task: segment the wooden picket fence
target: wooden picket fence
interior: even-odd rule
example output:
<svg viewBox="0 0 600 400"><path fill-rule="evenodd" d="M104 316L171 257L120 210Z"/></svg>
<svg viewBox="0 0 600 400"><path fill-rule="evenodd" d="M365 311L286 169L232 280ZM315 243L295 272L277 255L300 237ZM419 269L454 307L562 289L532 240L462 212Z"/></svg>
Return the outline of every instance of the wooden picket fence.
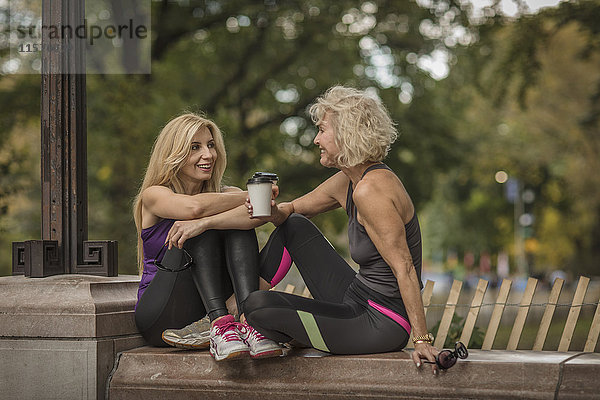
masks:
<svg viewBox="0 0 600 400"><path fill-rule="evenodd" d="M570 308L557 351L568 351L571 343L590 280L589 278L581 276L571 303ZM506 349L511 350L516 350L519 344L527 316L529 312L538 282L536 278L529 278L522 296ZM539 352L543 349L564 283L564 279L556 278L547 301L541 305L546 306L531 350ZM493 309L483 341L482 350L491 350L506 306L512 283L510 279L504 279L500 286L495 303L487 305L493 305ZM447 337L458 302L463 282L454 280L445 305L434 344L438 348L442 348ZM488 286L489 282L481 278L473 295L460 337L461 342L468 344L471 338ZM583 352L594 352L600 333L600 301L591 304L597 306L595 311L584 348ZM435 282L428 280L423 290L422 295L425 313L434 306L431 302ZM284 291L292 294L295 290L295 285L288 284ZM311 297L308 288L305 288L301 296Z"/></svg>

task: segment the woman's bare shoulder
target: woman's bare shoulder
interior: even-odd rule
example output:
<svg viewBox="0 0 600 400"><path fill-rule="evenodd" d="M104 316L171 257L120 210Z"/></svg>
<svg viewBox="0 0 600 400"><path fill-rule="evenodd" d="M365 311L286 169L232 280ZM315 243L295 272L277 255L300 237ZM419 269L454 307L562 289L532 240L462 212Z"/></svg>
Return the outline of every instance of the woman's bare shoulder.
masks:
<svg viewBox="0 0 600 400"><path fill-rule="evenodd" d="M159 185L153 185L143 190L142 195L142 203L148 205L148 203L153 202L164 196L174 195L174 193L171 189L165 186Z"/></svg>
<svg viewBox="0 0 600 400"><path fill-rule="evenodd" d="M374 197L387 199L389 204L401 215L406 224L411 219L414 213L414 207L411 199L401 180L394 172L383 169L379 169L368 173L356 186L353 194L353 198L358 207L371 204Z"/></svg>

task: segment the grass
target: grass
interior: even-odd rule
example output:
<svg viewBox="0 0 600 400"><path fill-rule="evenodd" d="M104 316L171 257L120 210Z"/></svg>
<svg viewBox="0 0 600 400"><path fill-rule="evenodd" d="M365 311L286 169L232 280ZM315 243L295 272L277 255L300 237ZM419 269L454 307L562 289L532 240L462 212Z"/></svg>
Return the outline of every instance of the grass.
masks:
<svg viewBox="0 0 600 400"><path fill-rule="evenodd" d="M591 325L592 320L592 316L580 316L578 321L569 347L569 351L583 351ZM545 343L542 350L557 350L566 323L565 319L560 321L553 321L550 326ZM539 324L530 323L525 325L519 342L518 349L529 350L532 348L539 328ZM512 329L511 325L500 325L492 349L505 349L507 345ZM600 352L600 340L596 345L595 352Z"/></svg>
<svg viewBox="0 0 600 400"><path fill-rule="evenodd" d="M569 351L583 351L591 327L592 319L592 315L580 315L573 334L569 348ZM566 323L566 318L558 318L553 320L549 328L543 348L543 350L550 351L557 351ZM529 321L524 326L517 349L522 350L531 350L533 346L539 327L539 321ZM492 349L498 350L506 348L513 328L512 321L503 321L506 323L500 325L497 332ZM444 347L447 348L453 347L454 342L459 340L464 323L464 319L455 314L448 332ZM487 323L483 326L475 325L468 347L475 349L481 348L487 327ZM439 327L439 322L431 328L435 336ZM600 340L596 345L595 352L600 352Z"/></svg>

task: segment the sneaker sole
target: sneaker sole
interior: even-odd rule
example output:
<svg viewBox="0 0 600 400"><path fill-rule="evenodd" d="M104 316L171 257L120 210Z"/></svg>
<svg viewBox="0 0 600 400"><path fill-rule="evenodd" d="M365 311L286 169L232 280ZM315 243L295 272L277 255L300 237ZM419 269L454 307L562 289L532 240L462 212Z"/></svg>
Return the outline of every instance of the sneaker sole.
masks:
<svg viewBox="0 0 600 400"><path fill-rule="evenodd" d="M200 350L209 348L210 344L210 336L205 339L190 339L178 338L162 334L162 338L164 342L172 346L179 348L193 350Z"/></svg>
<svg viewBox="0 0 600 400"><path fill-rule="evenodd" d="M211 350L210 354L216 361L218 361L231 360L249 358L247 357L251 355L250 354L249 350L243 350L241 351L229 353L228 355L223 356L219 356L215 355Z"/></svg>
<svg viewBox="0 0 600 400"><path fill-rule="evenodd" d="M255 354L250 354L251 358L254 359L270 358L275 357L279 357L284 355L284 350L282 349L277 349L273 350L270 350Z"/></svg>

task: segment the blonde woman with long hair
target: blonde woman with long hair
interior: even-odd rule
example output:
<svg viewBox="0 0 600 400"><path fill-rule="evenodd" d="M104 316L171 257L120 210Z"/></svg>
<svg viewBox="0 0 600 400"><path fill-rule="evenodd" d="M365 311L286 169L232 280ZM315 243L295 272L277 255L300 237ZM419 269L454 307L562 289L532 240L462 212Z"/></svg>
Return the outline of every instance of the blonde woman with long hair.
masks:
<svg viewBox="0 0 600 400"><path fill-rule="evenodd" d="M258 245L253 227L260 223L255 222L239 225L236 216L225 218L230 221L228 227L218 226L207 230L205 223L215 216L229 215L228 211L243 207L247 193L238 188L223 186L222 179L226 166L226 155L223 136L215 123L197 114L185 113L168 122L155 141L143 182L134 204L134 215L138 236L138 256L141 278L135 314L136 325L148 343L158 346L166 343L180 347L196 349L210 347L210 353L217 361L249 355L256 358L283 354L281 345L265 338L246 323L243 317L244 303L249 294L259 288L259 264ZM227 311L226 300L234 293L240 317L240 323ZM210 322L202 318L207 314Z"/></svg>

